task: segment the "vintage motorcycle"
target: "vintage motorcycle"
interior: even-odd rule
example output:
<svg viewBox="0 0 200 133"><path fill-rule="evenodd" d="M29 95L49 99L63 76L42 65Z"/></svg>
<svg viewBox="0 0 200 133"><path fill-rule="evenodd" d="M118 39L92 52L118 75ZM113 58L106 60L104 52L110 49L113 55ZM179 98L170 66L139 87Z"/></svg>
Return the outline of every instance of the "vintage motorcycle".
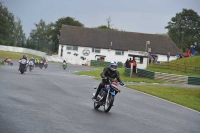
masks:
<svg viewBox="0 0 200 133"><path fill-rule="evenodd" d="M43 60L40 60L39 65L40 69L42 69L44 65L44 64Z"/></svg>
<svg viewBox="0 0 200 133"><path fill-rule="evenodd" d="M26 70L26 66L27 68L26 63L27 65L27 60L26 59L22 59L18 62L20 63L20 68L19 69L22 75Z"/></svg>
<svg viewBox="0 0 200 133"><path fill-rule="evenodd" d="M67 68L67 63L64 62L62 65L64 70Z"/></svg>
<svg viewBox="0 0 200 133"><path fill-rule="evenodd" d="M13 64L11 60L12 59L5 59L1 61L5 64L6 63L11 66L13 66Z"/></svg>
<svg viewBox="0 0 200 133"><path fill-rule="evenodd" d="M108 80L108 84L106 84L104 88L102 88L97 97L96 100L92 99L94 102L94 108L97 109L101 106L104 106L104 112L109 112L112 107L114 102L114 98L115 98L117 92L121 92L118 88L118 83L116 82L112 79L105 79ZM95 94L96 93L93 93L93 97ZM96 89L96 88L97 87L93 88Z"/></svg>
<svg viewBox="0 0 200 133"><path fill-rule="evenodd" d="M34 67L34 63L31 59L31 62L30 60L28 64L29 68L29 71L32 71Z"/></svg>
<svg viewBox="0 0 200 133"><path fill-rule="evenodd" d="M44 68L47 69L48 65L48 63L46 62L44 62Z"/></svg>

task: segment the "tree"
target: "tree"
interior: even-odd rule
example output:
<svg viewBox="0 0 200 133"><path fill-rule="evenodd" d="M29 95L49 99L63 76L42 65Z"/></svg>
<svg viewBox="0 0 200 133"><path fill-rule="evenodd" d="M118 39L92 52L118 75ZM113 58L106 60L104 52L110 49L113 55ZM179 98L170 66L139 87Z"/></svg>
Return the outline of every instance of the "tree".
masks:
<svg viewBox="0 0 200 133"><path fill-rule="evenodd" d="M112 29L110 28L105 25L101 25L101 26L96 27L99 29Z"/></svg>
<svg viewBox="0 0 200 133"><path fill-rule="evenodd" d="M48 24L47 25L45 21L41 19L38 24L36 22L35 25L36 28L31 30L30 35L30 36L27 40L27 44L29 48L35 49L48 52L48 49L49 45L48 47L49 41L50 43L52 39L52 35L53 23Z"/></svg>
<svg viewBox="0 0 200 133"><path fill-rule="evenodd" d="M14 22L14 15L8 11L8 9L2 5L1 1L0 3L0 43L4 45L13 45L12 34L13 34Z"/></svg>
<svg viewBox="0 0 200 133"><path fill-rule="evenodd" d="M182 12L176 14L176 16L171 18L171 20L165 28L168 29L168 34L172 40L176 43L178 47L184 51L185 51L190 48L190 46L194 44L196 42L200 42L200 16L194 10L190 9L183 9Z"/></svg>
<svg viewBox="0 0 200 133"><path fill-rule="evenodd" d="M114 26L109 23L111 23L111 19L110 16L107 20L106 18L107 26L105 25L98 26L97 29L103 29L110 30L114 30L119 31L119 30L115 28L111 28L111 26ZM123 31L125 30L120 30Z"/></svg>
<svg viewBox="0 0 200 133"><path fill-rule="evenodd" d="M75 19L75 18L68 17L64 17L59 19L55 22L54 27L54 29L52 31L52 38L55 44L54 51L58 51L59 41L60 32L62 25L62 24L74 26L84 27L84 25L78 21L76 20Z"/></svg>
<svg viewBox="0 0 200 133"><path fill-rule="evenodd" d="M16 21L14 24L13 33L12 38L14 42L14 46L23 47L25 46L25 39L26 41L25 33L23 31L21 22L20 17L19 19L17 16Z"/></svg>

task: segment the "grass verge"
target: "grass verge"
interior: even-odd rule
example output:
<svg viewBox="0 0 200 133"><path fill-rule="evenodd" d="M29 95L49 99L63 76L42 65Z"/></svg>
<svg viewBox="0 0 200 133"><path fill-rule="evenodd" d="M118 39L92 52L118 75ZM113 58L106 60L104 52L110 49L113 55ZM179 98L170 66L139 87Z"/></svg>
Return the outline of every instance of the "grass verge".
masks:
<svg viewBox="0 0 200 133"><path fill-rule="evenodd" d="M2 62L0 62L0 66L3 66L5 64Z"/></svg>
<svg viewBox="0 0 200 133"><path fill-rule="evenodd" d="M21 57L25 54L27 55L29 59L32 57L40 59L42 57L30 54L17 52L4 51L0 50L0 58L5 59L6 57L10 59L18 59L23 58Z"/></svg>
<svg viewBox="0 0 200 133"><path fill-rule="evenodd" d="M121 80L124 82L141 82L152 83L156 83L154 82L159 83L165 83L162 81L156 81L151 79L138 77L133 77L135 78L125 76L124 73L124 68L118 68L117 70L119 71ZM103 67L99 67L99 68L98 70L84 71L76 72L76 74L80 75L84 75L93 76L96 78L94 79L101 80L100 74L101 74L104 68Z"/></svg>
<svg viewBox="0 0 200 133"><path fill-rule="evenodd" d="M179 104L184 106L195 110L200 112L200 89L184 88L169 87L165 86L136 86L128 85L127 87L152 95L156 96L169 101Z"/></svg>

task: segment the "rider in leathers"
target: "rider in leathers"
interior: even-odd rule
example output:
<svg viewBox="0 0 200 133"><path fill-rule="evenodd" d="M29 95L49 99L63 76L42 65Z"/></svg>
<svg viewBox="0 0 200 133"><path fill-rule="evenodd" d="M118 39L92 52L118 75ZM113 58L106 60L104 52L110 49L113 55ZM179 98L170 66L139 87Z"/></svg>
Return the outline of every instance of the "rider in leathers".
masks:
<svg viewBox="0 0 200 133"><path fill-rule="evenodd" d="M101 77L103 78L101 83L100 83L98 88L95 94L96 95L92 97L92 99L96 99L98 95L102 88L104 88L104 85L108 83L109 83L108 80L109 79L114 79L116 78L119 83L119 84L123 86L125 84L123 83L122 82L120 78L119 72L116 70L117 66L117 63L114 61L112 61L110 65L110 67L105 67L102 73L101 72Z"/></svg>

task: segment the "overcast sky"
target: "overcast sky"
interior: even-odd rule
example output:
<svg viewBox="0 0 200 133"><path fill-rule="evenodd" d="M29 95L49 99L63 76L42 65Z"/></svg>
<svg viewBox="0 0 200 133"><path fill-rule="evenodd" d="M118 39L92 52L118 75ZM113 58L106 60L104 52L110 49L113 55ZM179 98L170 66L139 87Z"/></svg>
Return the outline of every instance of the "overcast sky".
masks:
<svg viewBox="0 0 200 133"><path fill-rule="evenodd" d="M74 18L80 22L86 27L90 28L95 27L102 25L108 25L106 20L110 16L111 20L112 28L120 29L131 32L150 33L154 34L159 33L167 33L167 29L164 28L170 20L176 13L181 12L183 8L192 9L200 15L200 0L0 0L3 4L8 10L21 19L24 31L27 38L31 30L35 28L34 23L38 23L41 18L47 23L54 22L60 18L68 16Z"/></svg>

